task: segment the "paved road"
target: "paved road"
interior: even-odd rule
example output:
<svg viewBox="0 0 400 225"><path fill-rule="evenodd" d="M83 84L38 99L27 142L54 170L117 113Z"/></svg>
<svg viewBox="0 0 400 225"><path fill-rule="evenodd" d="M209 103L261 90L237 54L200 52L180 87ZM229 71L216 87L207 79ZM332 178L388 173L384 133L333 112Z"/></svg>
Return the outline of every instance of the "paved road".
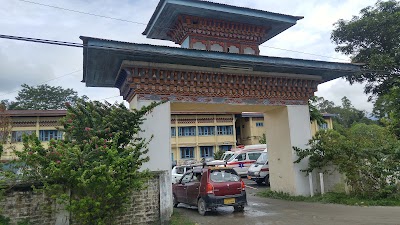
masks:
<svg viewBox="0 0 400 225"><path fill-rule="evenodd" d="M180 204L176 210L182 214L188 216L192 221L196 222L200 225L218 225L222 224L229 225L286 225L290 224L301 225L314 225L312 224L334 225L400 225L400 207L365 207L347 206L332 204L324 204L286 201L273 199L261 198L254 195L258 190L268 188L265 186L259 186L250 181L246 181L248 197L248 205L243 213L234 213L232 207L221 207L215 212L210 212L205 216L200 216L197 211L197 208Z"/></svg>

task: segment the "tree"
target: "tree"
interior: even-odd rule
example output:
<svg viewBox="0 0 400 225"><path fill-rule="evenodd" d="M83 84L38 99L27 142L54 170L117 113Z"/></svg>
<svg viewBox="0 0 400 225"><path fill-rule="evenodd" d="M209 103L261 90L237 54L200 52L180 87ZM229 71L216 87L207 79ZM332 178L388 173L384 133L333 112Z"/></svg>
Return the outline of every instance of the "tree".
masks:
<svg viewBox="0 0 400 225"><path fill-rule="evenodd" d="M4 104L0 103L0 157L3 152L4 148L4 145L9 141L9 137L11 133L12 127L12 121L10 116L7 112L6 107Z"/></svg>
<svg viewBox="0 0 400 225"><path fill-rule="evenodd" d="M371 124L376 123L368 118L365 111L359 110L354 107L349 99L345 95L342 99L342 106L336 106L333 102L326 100L322 97L318 97L316 101L316 108L320 111L336 115L333 119L334 125L334 130L341 127L346 128L350 128L353 124L358 123L362 123Z"/></svg>
<svg viewBox="0 0 400 225"><path fill-rule="evenodd" d="M263 133L262 136L259 137L259 143L262 144L266 144L266 135L267 134Z"/></svg>
<svg viewBox="0 0 400 225"><path fill-rule="evenodd" d="M222 149L218 149L220 150L215 151L213 155L214 159L217 160L222 159L222 158L224 151Z"/></svg>
<svg viewBox="0 0 400 225"><path fill-rule="evenodd" d="M299 157L294 163L298 163L305 158L309 158L309 166L302 171L307 172L311 172L316 169L323 170L332 165L336 167L338 171L346 176L347 182L351 187L353 194L368 197L398 197L398 192L396 183L400 176L399 172L400 154L399 150L400 144L396 137L387 128L376 125L356 124L342 134L340 134L334 130L320 131L308 143L309 149L302 149L293 147Z"/></svg>
<svg viewBox="0 0 400 225"><path fill-rule="evenodd" d="M95 224L114 224L116 216L122 212L132 192L143 188L150 175L147 171L140 172L139 170L143 164L149 160L147 153L149 140L144 139L137 136L141 129L144 119L143 117L159 104L154 103L139 110L130 111L122 104L105 104L98 102L79 102L73 106L67 104L67 116L61 120L63 127L64 139L50 142L48 147L43 146L35 135L23 137L24 148L22 152L16 153L25 166L24 175L44 184L43 190L64 203L72 214L74 224L90 225ZM66 194L66 190L70 190L70 195Z"/></svg>
<svg viewBox="0 0 400 225"><path fill-rule="evenodd" d="M326 122L323 117L323 116L318 109L316 105L315 105L317 101L317 97L316 96L312 96L314 97L310 98L308 102L310 115L310 119L311 123L314 121L316 121L318 125L325 124Z"/></svg>
<svg viewBox="0 0 400 225"><path fill-rule="evenodd" d="M396 135L399 139L400 137L400 106L399 102L400 96L400 88L398 87L393 87L389 93L378 97L377 99L374 103L374 107L373 114L379 118L381 123L388 126Z"/></svg>
<svg viewBox="0 0 400 225"><path fill-rule="evenodd" d="M365 69L362 73L348 76L347 79L350 83L359 82L367 82L364 93L371 94L370 99L374 96L380 96L388 93L393 86L400 87L400 21L400 3L394 0L387 1L378 1L374 7L369 7L365 8L360 11L360 16L354 16L350 21L340 20L335 24L336 26L331 35L332 41L337 44L336 51L350 55L353 63L366 63Z"/></svg>
<svg viewBox="0 0 400 225"><path fill-rule="evenodd" d="M23 89L19 91L15 102L10 102L7 100L2 100L8 104L8 109L36 110L45 110L54 109L52 110L61 109L66 109L65 104L67 102L74 104L80 99L87 100L87 96L79 97L76 91L70 88L64 89L60 86L56 87L47 85L47 84L37 86L35 87L25 84L21 85Z"/></svg>

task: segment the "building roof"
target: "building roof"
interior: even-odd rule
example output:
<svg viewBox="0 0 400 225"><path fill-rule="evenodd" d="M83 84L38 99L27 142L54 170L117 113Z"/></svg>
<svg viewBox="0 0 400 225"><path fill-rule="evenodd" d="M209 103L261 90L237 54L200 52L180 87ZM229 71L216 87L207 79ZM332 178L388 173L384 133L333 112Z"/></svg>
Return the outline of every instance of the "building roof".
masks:
<svg viewBox="0 0 400 225"><path fill-rule="evenodd" d="M160 0L143 34L152 39L173 40L167 34L173 27L177 19L178 15L188 15L206 18L216 18L222 20L260 26L268 27L269 30L262 42L264 42L272 38L287 29L296 24L297 20L303 19L303 17L287 15L260 10L217 3L207 1L195 0Z"/></svg>
<svg viewBox="0 0 400 225"><path fill-rule="evenodd" d="M12 117L34 117L39 116L46 117L65 116L67 112L67 110L7 110L3 113L0 112L0 114L4 114L8 115Z"/></svg>
<svg viewBox="0 0 400 225"><path fill-rule="evenodd" d="M255 72L261 72L295 74L300 78L311 75L321 77L321 83L341 77L361 72L360 66L355 64L288 58L273 57L253 55L238 54L219 52L190 49L123 42L90 37L81 36L84 45L83 60L83 82L90 87L115 87L116 78L121 68L123 61L139 61L153 63L175 64L211 68L219 69L226 68L235 68L239 70L244 69L243 74L251 74Z"/></svg>

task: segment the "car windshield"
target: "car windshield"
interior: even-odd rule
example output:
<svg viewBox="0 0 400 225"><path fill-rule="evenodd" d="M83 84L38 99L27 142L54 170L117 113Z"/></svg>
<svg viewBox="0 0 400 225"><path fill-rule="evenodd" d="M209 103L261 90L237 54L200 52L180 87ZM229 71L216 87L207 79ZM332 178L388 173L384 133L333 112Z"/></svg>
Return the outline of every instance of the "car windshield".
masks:
<svg viewBox="0 0 400 225"><path fill-rule="evenodd" d="M259 157L256 162L258 164L262 164L262 165L266 163L268 159L268 157L267 152L263 152Z"/></svg>
<svg viewBox="0 0 400 225"><path fill-rule="evenodd" d="M232 157L233 153L224 153L222 159L223 160L227 160L227 161Z"/></svg>
<svg viewBox="0 0 400 225"><path fill-rule="evenodd" d="M225 182L236 182L240 180L240 178L236 173L234 170L228 170L224 169L222 170L212 170L210 176L210 180L214 182L220 183Z"/></svg>
<svg viewBox="0 0 400 225"><path fill-rule="evenodd" d="M229 162L235 159L238 154L232 154L231 157L226 161Z"/></svg>

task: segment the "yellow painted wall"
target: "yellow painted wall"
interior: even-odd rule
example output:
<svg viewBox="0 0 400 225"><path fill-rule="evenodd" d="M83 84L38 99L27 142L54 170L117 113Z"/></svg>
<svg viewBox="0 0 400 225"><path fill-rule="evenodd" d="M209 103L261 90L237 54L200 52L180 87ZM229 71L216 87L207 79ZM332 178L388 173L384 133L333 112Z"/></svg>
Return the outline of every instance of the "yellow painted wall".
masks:
<svg viewBox="0 0 400 225"><path fill-rule="evenodd" d="M183 164L187 161L197 161L201 160L201 156L200 149L201 146L212 146L214 151L219 150L219 146L224 145L230 145L234 148L236 144L235 129L234 130L235 122L235 118L233 114L219 115L201 115L203 114L195 115L173 114L171 116L171 127L175 128L176 135L171 137L172 150L173 158L171 158L179 163L177 164ZM194 147L194 157L191 159L182 159L180 148L183 147ZM192 136L179 136L179 127L195 127L196 135ZM217 126L232 126L233 131L232 135L218 135ZM204 126L214 127L214 135L200 136L198 128Z"/></svg>
<svg viewBox="0 0 400 225"><path fill-rule="evenodd" d="M261 137L266 131L267 127L265 127L265 122L263 127L257 127L256 124L258 122L263 122L263 120L261 120L257 117L251 117L249 118L238 118L238 120L237 124L242 128L241 131L240 138L239 140L240 144L246 145L259 144L259 137ZM316 132L324 128L318 126L317 122L313 121L310 125L311 131L312 136L314 136ZM333 129L333 122L332 117L324 117L325 120L327 125L326 124L327 129Z"/></svg>
<svg viewBox="0 0 400 225"><path fill-rule="evenodd" d="M13 126L12 127L12 131L34 131L38 138L40 130L55 130L60 126L49 125L49 123L46 124L46 121L57 121L62 118L61 116L53 117L41 117L34 116L30 117L12 117ZM12 134L10 134L8 143L4 147L4 151L1 160L5 161L12 160L16 158L14 151L20 151L24 148L22 142L14 142L11 140ZM47 146L48 142L43 142L44 146ZM21 125L22 121L25 125Z"/></svg>
<svg viewBox="0 0 400 225"><path fill-rule="evenodd" d="M316 133L318 131L322 129L324 129L318 125L316 121L313 121L311 124L311 132L313 137ZM333 129L333 122L332 117L324 117L324 119L326 123L326 128L329 129Z"/></svg>

